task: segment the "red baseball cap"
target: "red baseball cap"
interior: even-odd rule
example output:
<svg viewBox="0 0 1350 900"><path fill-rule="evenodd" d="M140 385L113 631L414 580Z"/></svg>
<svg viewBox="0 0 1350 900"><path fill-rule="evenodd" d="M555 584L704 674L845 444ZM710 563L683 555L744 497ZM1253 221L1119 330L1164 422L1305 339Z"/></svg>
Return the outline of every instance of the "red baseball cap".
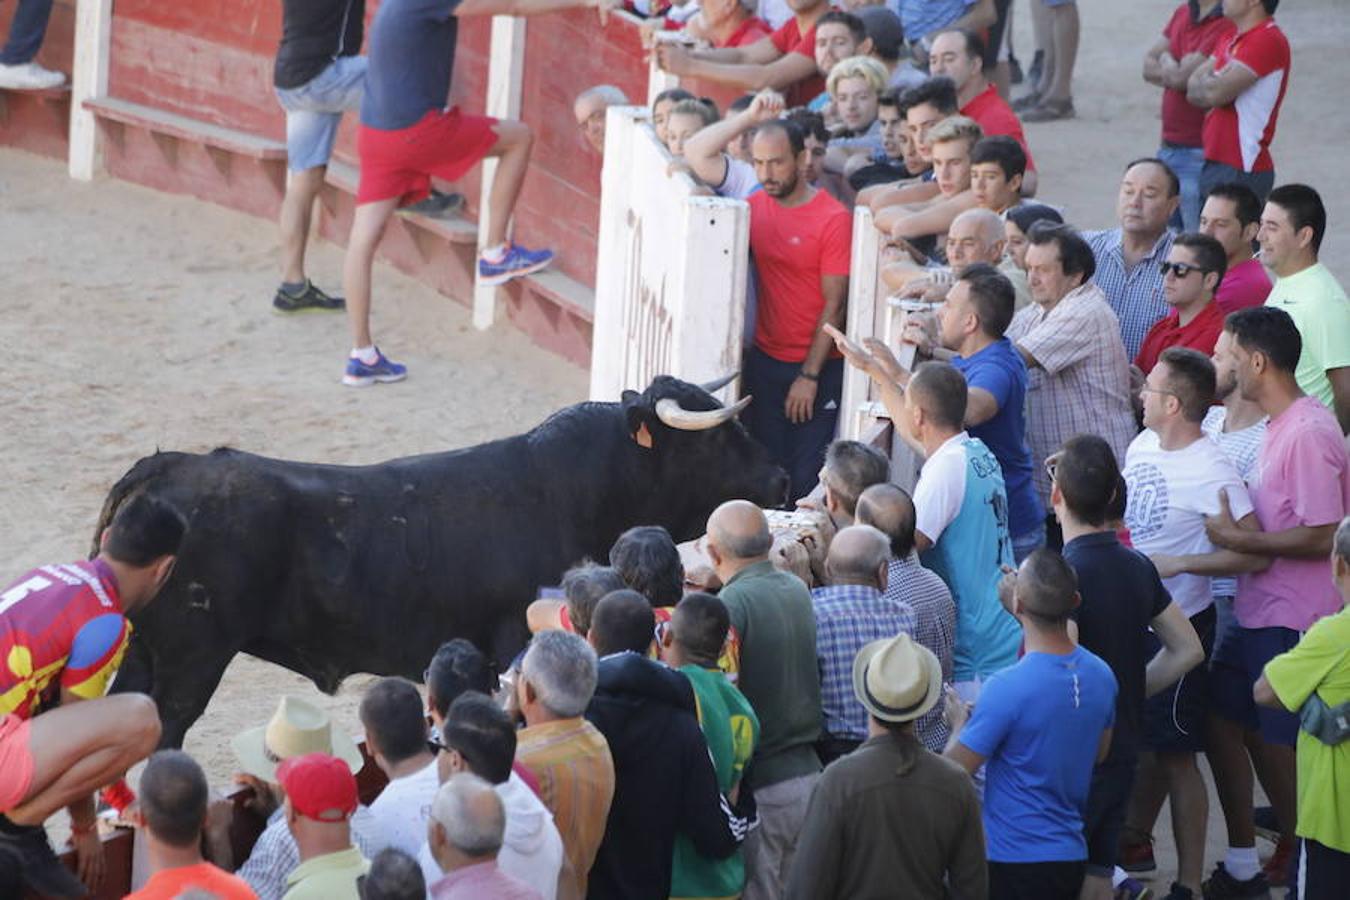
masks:
<svg viewBox="0 0 1350 900"><path fill-rule="evenodd" d="M277 777L293 807L299 815L322 822L336 822L345 820L354 813L358 805L358 791L356 781L347 764L334 756L322 753L311 753L285 759L277 768Z"/></svg>

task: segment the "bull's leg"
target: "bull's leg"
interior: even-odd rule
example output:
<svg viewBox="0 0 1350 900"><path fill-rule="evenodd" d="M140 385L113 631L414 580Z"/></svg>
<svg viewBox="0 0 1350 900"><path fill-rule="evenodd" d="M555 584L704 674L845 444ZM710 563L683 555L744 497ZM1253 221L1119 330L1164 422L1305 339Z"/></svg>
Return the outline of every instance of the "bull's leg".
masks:
<svg viewBox="0 0 1350 900"><path fill-rule="evenodd" d="M523 617L508 616L501 619L493 628L492 637L491 657L496 663L498 673L506 673L517 656L528 644L530 635Z"/></svg>
<svg viewBox="0 0 1350 900"><path fill-rule="evenodd" d="M155 669L152 696L157 705L162 723L160 748L181 748L186 731L204 712L228 665L238 651L231 649L208 655L192 656L187 659L175 659L171 663L161 659Z"/></svg>

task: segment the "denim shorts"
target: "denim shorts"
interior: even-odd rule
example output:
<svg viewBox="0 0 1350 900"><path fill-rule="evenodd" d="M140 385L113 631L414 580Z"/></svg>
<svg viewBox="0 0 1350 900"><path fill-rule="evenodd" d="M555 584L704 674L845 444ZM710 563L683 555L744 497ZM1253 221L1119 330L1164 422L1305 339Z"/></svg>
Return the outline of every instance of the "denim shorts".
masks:
<svg viewBox="0 0 1350 900"><path fill-rule="evenodd" d="M327 165L331 154L343 112L360 110L368 59L363 56L344 56L337 59L307 83L296 88L276 89L278 100L286 112L288 169L298 172Z"/></svg>

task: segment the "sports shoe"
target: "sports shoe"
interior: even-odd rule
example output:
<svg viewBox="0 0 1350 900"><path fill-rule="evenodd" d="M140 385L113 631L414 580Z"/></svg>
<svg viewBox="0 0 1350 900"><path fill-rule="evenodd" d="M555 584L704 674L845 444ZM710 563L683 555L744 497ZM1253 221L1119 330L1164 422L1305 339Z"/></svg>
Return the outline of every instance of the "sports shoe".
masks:
<svg viewBox="0 0 1350 900"><path fill-rule="evenodd" d="M0 63L0 88L14 90L40 90L56 88L66 83L66 76L62 73L46 69L35 62L30 62L12 65Z"/></svg>
<svg viewBox="0 0 1350 900"><path fill-rule="evenodd" d="M1210 877L1202 885L1202 893L1204 900L1270 900L1269 884L1263 874L1259 873L1249 879L1240 881L1228 873L1223 862L1218 862Z"/></svg>
<svg viewBox="0 0 1350 900"><path fill-rule="evenodd" d="M1157 868L1152 847L1152 837L1145 832L1129 829L1130 833L1140 835L1143 840L1133 841L1122 840L1119 846L1117 854L1117 865L1125 871L1135 874L1147 874L1155 872Z"/></svg>
<svg viewBox="0 0 1350 900"><path fill-rule="evenodd" d="M45 829L40 826L19 826L0 815L0 885L24 884L40 895L57 898L81 898L88 895L88 890L71 871L60 862L49 843Z"/></svg>
<svg viewBox="0 0 1350 900"><path fill-rule="evenodd" d="M291 294L282 287L278 288L273 300L274 309L283 313L291 313L309 311L339 311L345 309L345 299L338 297L331 297L316 286L307 278L304 289L297 294Z"/></svg>
<svg viewBox="0 0 1350 900"><path fill-rule="evenodd" d="M342 383L349 386L367 386L377 383L391 383L403 380L407 377L407 366L390 361L376 348L377 360L372 364L367 364L357 358L349 357Z"/></svg>
<svg viewBox="0 0 1350 900"><path fill-rule="evenodd" d="M1295 839L1281 837L1276 845L1275 851L1265 864L1262 870L1268 884L1272 886L1286 886L1289 882L1290 871L1296 847Z"/></svg>
<svg viewBox="0 0 1350 900"><path fill-rule="evenodd" d="M398 213L408 215L419 215L435 219L442 219L451 217L465 205L465 197L459 193L443 193L433 189L428 197L414 204L398 209Z"/></svg>
<svg viewBox="0 0 1350 900"><path fill-rule="evenodd" d="M1041 97L1041 93L1034 88L1031 91L1011 101L1010 105L1013 110L1019 114L1034 108L1040 103Z"/></svg>
<svg viewBox="0 0 1350 900"><path fill-rule="evenodd" d="M1194 894L1191 889L1174 881L1170 887L1169 893L1162 900L1194 900Z"/></svg>
<svg viewBox="0 0 1350 900"><path fill-rule="evenodd" d="M1037 105L1021 114L1022 121L1031 123L1055 121L1062 119L1073 118L1076 114L1072 100L1072 99L1057 100L1042 99Z"/></svg>
<svg viewBox="0 0 1350 900"><path fill-rule="evenodd" d="M1135 878L1127 878L1114 888L1113 900L1149 900L1153 897L1151 888Z"/></svg>
<svg viewBox="0 0 1350 900"><path fill-rule="evenodd" d="M500 285L514 278L530 274L543 269L549 265L555 255L549 250L532 251L518 245L510 244L503 258L497 262L491 262L480 255L478 263L479 282L486 285Z"/></svg>

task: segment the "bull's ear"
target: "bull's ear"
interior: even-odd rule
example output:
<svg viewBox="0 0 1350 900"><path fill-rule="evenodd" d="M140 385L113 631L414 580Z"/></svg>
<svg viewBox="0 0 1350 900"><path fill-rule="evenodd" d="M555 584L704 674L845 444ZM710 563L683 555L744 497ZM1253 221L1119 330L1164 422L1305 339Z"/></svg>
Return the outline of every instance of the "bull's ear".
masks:
<svg viewBox="0 0 1350 900"><path fill-rule="evenodd" d="M628 432L636 444L645 449L651 449L653 445L652 432L648 424L652 415L650 407L646 405L641 394L629 390L623 392L621 403L625 413Z"/></svg>

